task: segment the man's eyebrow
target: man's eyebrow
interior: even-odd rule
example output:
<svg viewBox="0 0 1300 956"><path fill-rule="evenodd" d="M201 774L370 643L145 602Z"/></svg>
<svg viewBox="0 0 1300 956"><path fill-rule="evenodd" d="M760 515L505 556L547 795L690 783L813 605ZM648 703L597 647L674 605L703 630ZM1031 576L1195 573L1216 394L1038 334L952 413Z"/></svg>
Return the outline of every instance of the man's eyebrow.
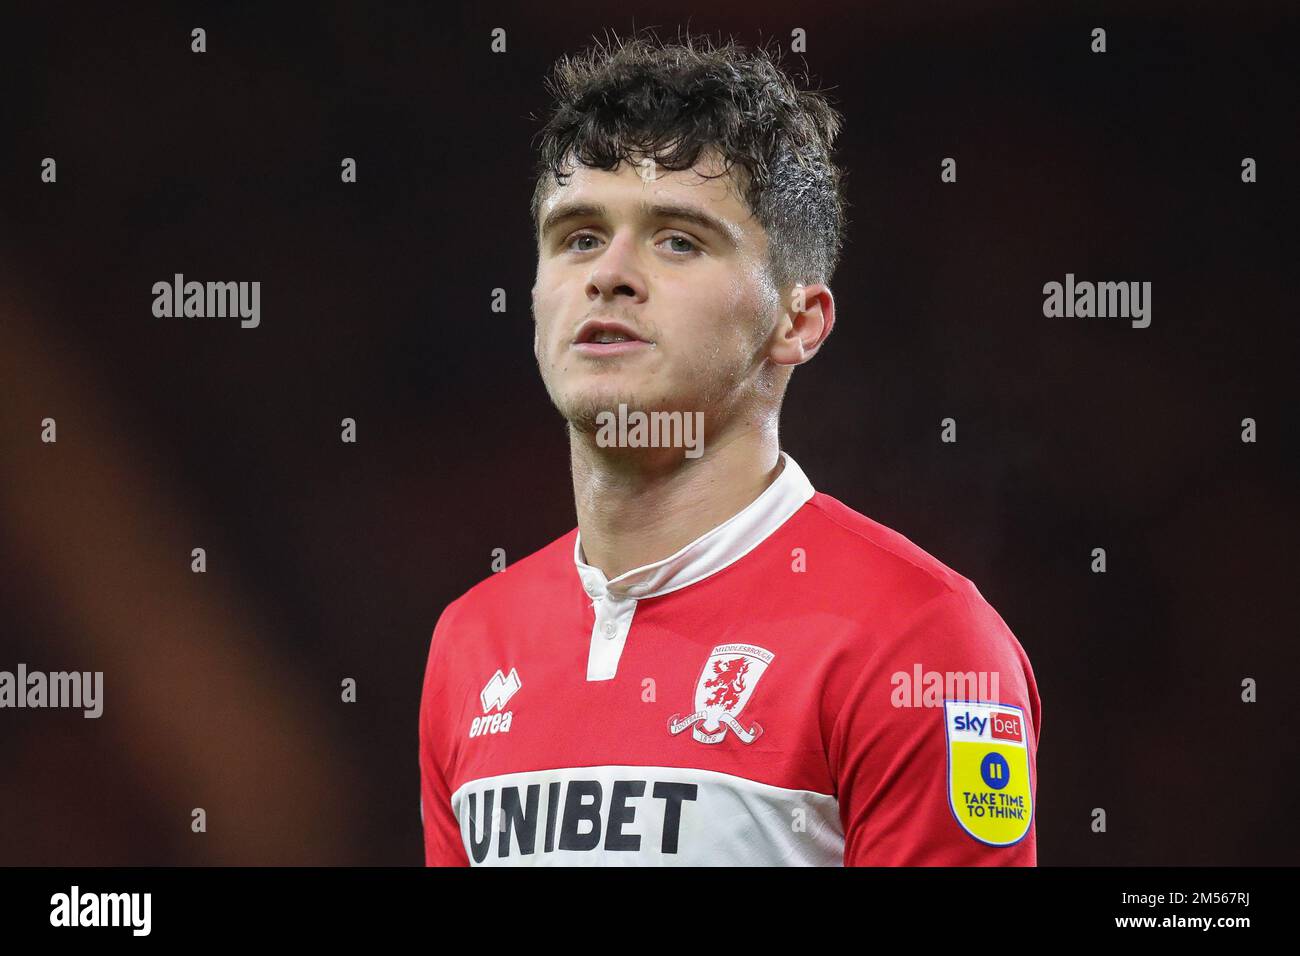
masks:
<svg viewBox="0 0 1300 956"><path fill-rule="evenodd" d="M667 218L683 220L716 233L735 249L739 246L739 229L694 206L669 203L642 203L636 207L637 213L644 218ZM541 227L540 234L543 239L554 229L566 221L582 218L608 218L608 208L602 204L575 200L558 204L545 218Z"/></svg>

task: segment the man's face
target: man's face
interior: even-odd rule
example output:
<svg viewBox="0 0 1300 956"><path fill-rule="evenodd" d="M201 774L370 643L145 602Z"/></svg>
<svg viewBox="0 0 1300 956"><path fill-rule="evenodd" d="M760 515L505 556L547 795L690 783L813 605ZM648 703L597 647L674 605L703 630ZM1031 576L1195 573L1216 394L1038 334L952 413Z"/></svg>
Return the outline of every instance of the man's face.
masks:
<svg viewBox="0 0 1300 956"><path fill-rule="evenodd" d="M558 410L579 432L595 432L597 415L626 403L629 410L703 412L706 431L714 431L760 397L768 337L776 322L780 297L767 271L767 234L736 193L732 176L705 179L696 170L715 175L720 168L712 156L690 171L624 164L610 172L577 166L564 186L555 187L541 207L538 268L532 295L536 356L545 386ZM615 322L622 328L601 329L588 323ZM713 222L692 221L692 212ZM631 341L604 341L630 335Z"/></svg>

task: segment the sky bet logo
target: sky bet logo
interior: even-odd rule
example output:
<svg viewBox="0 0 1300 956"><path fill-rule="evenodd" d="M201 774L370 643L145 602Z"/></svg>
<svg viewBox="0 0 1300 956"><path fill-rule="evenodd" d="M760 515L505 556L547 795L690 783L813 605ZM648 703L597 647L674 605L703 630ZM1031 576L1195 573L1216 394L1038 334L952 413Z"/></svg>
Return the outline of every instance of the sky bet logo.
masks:
<svg viewBox="0 0 1300 956"><path fill-rule="evenodd" d="M1029 735L1024 708L1008 703L956 699L944 701L946 713L948 800L955 822L971 837L989 846L1011 846L1026 837L1032 825L1033 809L1033 789Z"/></svg>
<svg viewBox="0 0 1300 956"><path fill-rule="evenodd" d="M981 737L985 736L985 730L989 728L991 738L1019 742L1023 741L1020 715L1006 712L995 712L986 717L975 717L968 711L954 717L954 730L973 733Z"/></svg>

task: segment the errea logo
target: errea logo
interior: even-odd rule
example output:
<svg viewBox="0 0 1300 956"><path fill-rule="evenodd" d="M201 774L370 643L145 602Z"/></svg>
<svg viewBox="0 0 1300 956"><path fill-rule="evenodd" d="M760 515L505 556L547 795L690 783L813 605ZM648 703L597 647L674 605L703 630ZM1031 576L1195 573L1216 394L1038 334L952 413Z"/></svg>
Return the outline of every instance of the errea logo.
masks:
<svg viewBox="0 0 1300 956"><path fill-rule="evenodd" d="M480 697L484 712L483 716L474 718L469 731L469 737L509 732L512 720L512 711L502 711L507 702L521 688L521 682L516 669L512 668L508 677L499 668L481 692Z"/></svg>

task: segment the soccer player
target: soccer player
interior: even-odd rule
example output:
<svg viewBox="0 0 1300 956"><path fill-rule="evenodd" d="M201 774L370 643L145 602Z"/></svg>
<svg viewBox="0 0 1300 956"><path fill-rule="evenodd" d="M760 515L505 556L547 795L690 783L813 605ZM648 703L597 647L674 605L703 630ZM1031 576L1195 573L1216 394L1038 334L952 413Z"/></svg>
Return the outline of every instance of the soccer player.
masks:
<svg viewBox="0 0 1300 956"><path fill-rule="evenodd" d="M543 132L533 210L538 257L533 295L534 353L549 396L567 423L578 528L476 585L444 609L432 634L420 711L421 809L427 865L1035 865L1034 795L1040 704L1032 669L1021 645L973 584L906 539L816 489L799 465L778 446L778 414L792 371L818 353L836 321L829 281L840 255L845 217L842 175L829 156L841 119L819 92L797 89L767 52L693 40L667 45L640 36L560 60L548 85L557 102Z"/></svg>

